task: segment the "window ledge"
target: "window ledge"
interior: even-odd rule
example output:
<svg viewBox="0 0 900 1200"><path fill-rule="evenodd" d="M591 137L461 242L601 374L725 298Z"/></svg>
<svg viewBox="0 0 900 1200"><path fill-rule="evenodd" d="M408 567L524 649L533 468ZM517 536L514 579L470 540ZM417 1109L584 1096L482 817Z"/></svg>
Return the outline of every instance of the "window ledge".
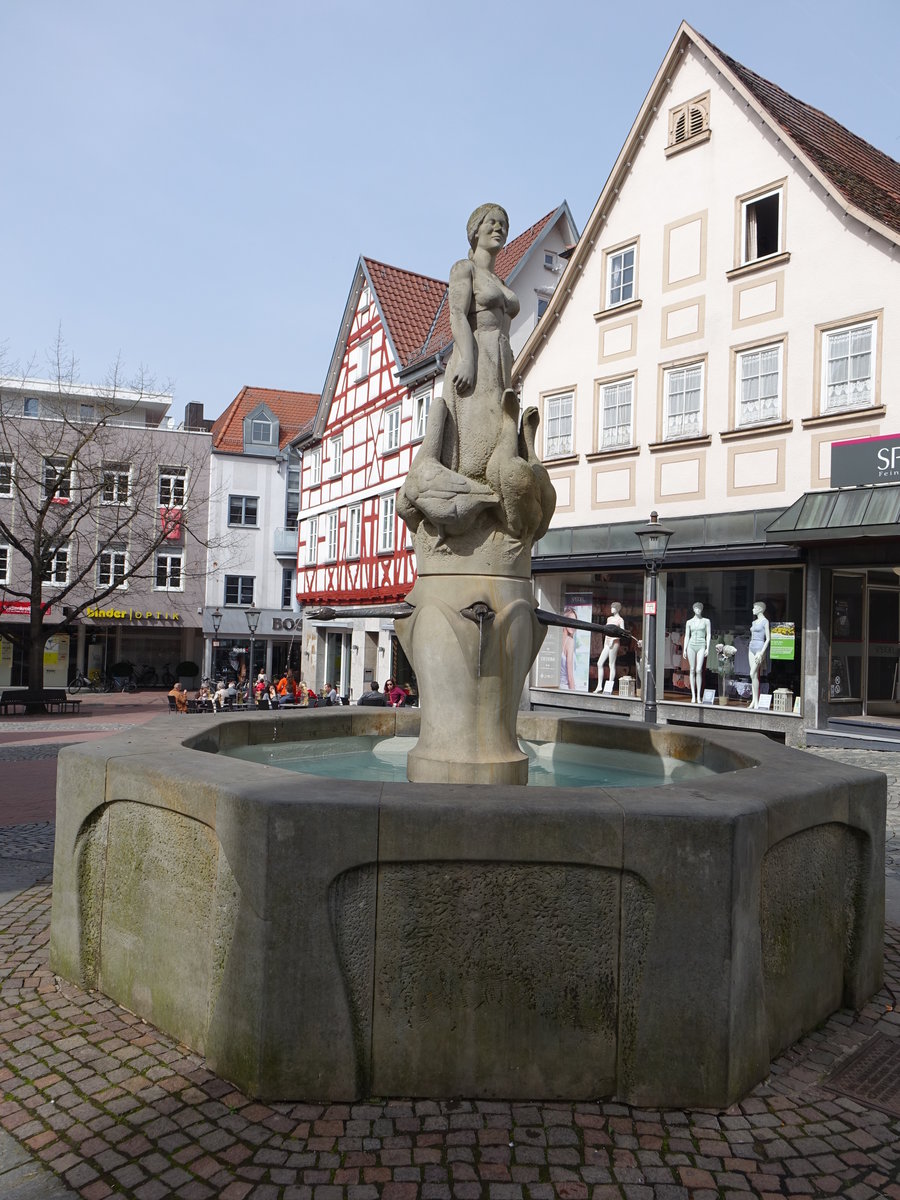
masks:
<svg viewBox="0 0 900 1200"><path fill-rule="evenodd" d="M802 419L801 424L804 429L830 425L840 425L868 419L879 419L886 416L886 409L885 405L879 405L819 415Z"/></svg>
<svg viewBox="0 0 900 1200"><path fill-rule="evenodd" d="M611 318L616 315L633 312L641 308L642 304L642 299L637 299L609 308L607 308L593 314L595 322L600 322Z"/></svg>
<svg viewBox="0 0 900 1200"><path fill-rule="evenodd" d="M627 457L637 457L640 453L640 447L636 445L632 444L627 446L599 450L585 455L585 459L589 464L594 462Z"/></svg>
<svg viewBox="0 0 900 1200"><path fill-rule="evenodd" d="M763 422L758 424L743 426L733 430L721 432L719 436L722 442L727 442L747 439L759 436L764 436L782 433L790 432L793 426L793 421L789 419L784 421L774 422Z"/></svg>
<svg viewBox="0 0 900 1200"><path fill-rule="evenodd" d="M688 437L677 439L672 439L662 442L650 443L649 448L650 453L657 453L669 451L676 449L696 449L710 446L712 440L711 435L707 434L696 437Z"/></svg>
<svg viewBox="0 0 900 1200"><path fill-rule="evenodd" d="M726 277L729 281L789 263L791 258L790 252L780 252L780 253L761 258L726 271Z"/></svg>
<svg viewBox="0 0 900 1200"><path fill-rule="evenodd" d="M678 143L672 144L665 147L665 156L669 158L683 151L705 143L709 141L711 136L711 130L707 129L699 133Z"/></svg>
<svg viewBox="0 0 900 1200"><path fill-rule="evenodd" d="M580 459L580 455L576 453L570 455L547 459L542 460L545 467L549 470L553 468L574 465L578 463Z"/></svg>

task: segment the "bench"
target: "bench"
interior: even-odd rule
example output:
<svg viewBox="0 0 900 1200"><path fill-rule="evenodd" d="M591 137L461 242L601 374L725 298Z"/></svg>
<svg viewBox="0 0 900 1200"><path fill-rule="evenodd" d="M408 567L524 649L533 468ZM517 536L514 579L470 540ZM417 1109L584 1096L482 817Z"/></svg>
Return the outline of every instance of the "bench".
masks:
<svg viewBox="0 0 900 1200"><path fill-rule="evenodd" d="M20 708L24 714L39 708L44 708L49 712L65 713L69 712L78 713L81 705L80 699L69 698L63 688L43 689L39 700L29 699L25 689L5 690L0 694L0 710L4 715Z"/></svg>

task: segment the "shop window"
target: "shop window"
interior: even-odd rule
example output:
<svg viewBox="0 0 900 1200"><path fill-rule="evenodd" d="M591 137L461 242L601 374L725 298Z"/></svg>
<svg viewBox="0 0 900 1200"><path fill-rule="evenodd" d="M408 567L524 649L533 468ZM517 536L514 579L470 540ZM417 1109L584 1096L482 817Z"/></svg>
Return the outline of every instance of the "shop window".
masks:
<svg viewBox="0 0 900 1200"><path fill-rule="evenodd" d="M665 700L691 700L691 646L687 623L694 615L694 604L702 604L701 617L710 621L710 650L701 662L699 688L701 702L746 708L752 697L750 666L751 629L756 602L765 605L764 617L769 623L770 643L759 671L760 692L763 709L773 703L775 692L784 689L795 699L801 695L801 653L803 597L803 572L798 568L668 571L662 669ZM695 667L700 648L695 645Z"/></svg>
<svg viewBox="0 0 900 1200"><path fill-rule="evenodd" d="M183 555L179 552L160 551L156 553L155 564L155 590L179 591L183 589Z"/></svg>
<svg viewBox="0 0 900 1200"><path fill-rule="evenodd" d="M253 604L255 576L234 576L226 575L224 582L224 605L229 606L249 606Z"/></svg>
<svg viewBox="0 0 900 1200"><path fill-rule="evenodd" d="M229 508L228 525L233 526L245 526L256 527L258 523L257 519L258 501L257 497L233 495L229 497Z"/></svg>
<svg viewBox="0 0 900 1200"><path fill-rule="evenodd" d="M865 576L861 574L841 574L835 573L832 584L831 637L829 673L829 698L832 702L859 701L862 693L864 635Z"/></svg>
<svg viewBox="0 0 900 1200"><path fill-rule="evenodd" d="M119 588L127 587L128 560L127 551L124 546L110 546L101 551L97 559L97 585L102 588L113 586Z"/></svg>

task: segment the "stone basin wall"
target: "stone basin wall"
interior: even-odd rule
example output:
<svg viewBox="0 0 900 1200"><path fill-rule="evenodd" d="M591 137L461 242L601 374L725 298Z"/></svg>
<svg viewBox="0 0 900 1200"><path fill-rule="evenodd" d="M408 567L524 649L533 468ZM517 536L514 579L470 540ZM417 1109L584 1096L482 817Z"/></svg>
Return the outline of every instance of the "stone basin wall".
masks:
<svg viewBox="0 0 900 1200"><path fill-rule="evenodd" d="M881 775L823 761L752 734L708 733L533 714L520 717L519 734L530 740L605 745L703 762L722 773L660 788L586 789L371 783L316 778L218 755L227 747L342 735L416 733L416 711L345 709L316 712L160 719L128 734L66 748L59 760L51 956L52 970L86 988L97 989L205 1055L212 1069L251 1095L272 1100L351 1100L373 1095L594 1099L611 1095L637 1105L726 1107L767 1075L770 1058L841 1006L858 1008L882 983L886 780Z"/></svg>

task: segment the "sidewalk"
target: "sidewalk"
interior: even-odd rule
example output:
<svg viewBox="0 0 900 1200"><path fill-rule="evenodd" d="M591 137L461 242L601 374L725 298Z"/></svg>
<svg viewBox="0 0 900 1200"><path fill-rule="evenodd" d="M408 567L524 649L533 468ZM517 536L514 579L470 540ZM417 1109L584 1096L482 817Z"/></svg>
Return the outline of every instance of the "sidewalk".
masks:
<svg viewBox="0 0 900 1200"><path fill-rule="evenodd" d="M842 1010L774 1062L768 1079L728 1112L640 1110L618 1103L524 1103L379 1099L357 1104L266 1104L255 1102L207 1071L201 1058L106 999L54 978L47 965L52 822L35 811L30 820L2 821L7 810L29 814L6 793L9 767L46 772L32 802L53 814L46 791L54 757L32 757L66 740L104 735L97 725L149 719L105 703L102 712L81 715L82 733L55 724L52 744L32 725L17 743L0 738L0 777L4 780L0 837L0 1192L4 1200L103 1200L107 1196L191 1200L415 1200L744 1200L781 1197L836 1197L842 1200L900 1200L900 1010L900 914L894 915L886 936L886 985L858 1014ZM900 755L828 750L820 753L887 771L890 782L886 873L893 896L900 894ZM835 1065L869 1043L881 1034L882 1092L872 1103L873 1071L861 1071L854 1087L835 1092L825 1085Z"/></svg>

